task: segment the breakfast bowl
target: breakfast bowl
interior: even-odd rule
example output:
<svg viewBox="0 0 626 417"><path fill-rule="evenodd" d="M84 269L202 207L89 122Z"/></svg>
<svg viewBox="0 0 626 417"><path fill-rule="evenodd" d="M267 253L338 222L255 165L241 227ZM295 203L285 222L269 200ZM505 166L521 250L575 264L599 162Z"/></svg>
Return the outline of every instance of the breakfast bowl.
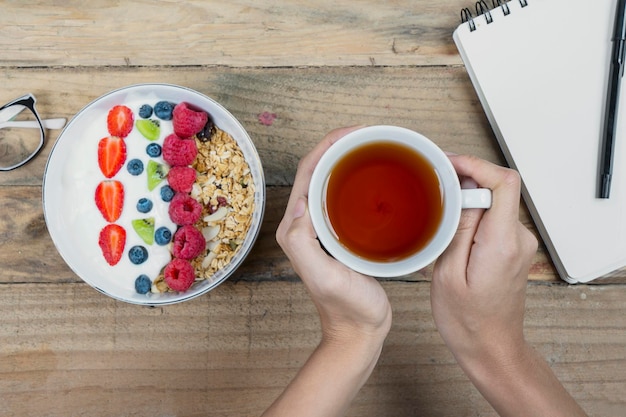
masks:
<svg viewBox="0 0 626 417"><path fill-rule="evenodd" d="M189 300L208 292L229 278L242 263L252 248L259 233L265 208L265 181L261 162L254 144L244 128L230 112L214 100L194 90L170 84L137 84L112 91L94 100L77 113L61 133L52 149L45 168L43 183L43 207L46 224L56 249L67 264L82 280L97 290L117 300L140 305L165 305Z"/></svg>

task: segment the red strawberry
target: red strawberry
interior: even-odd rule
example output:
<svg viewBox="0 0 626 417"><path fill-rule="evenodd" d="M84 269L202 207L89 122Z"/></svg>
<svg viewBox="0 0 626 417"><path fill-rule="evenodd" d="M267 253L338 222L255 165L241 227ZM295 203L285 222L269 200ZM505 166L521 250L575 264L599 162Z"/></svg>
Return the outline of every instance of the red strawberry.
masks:
<svg viewBox="0 0 626 417"><path fill-rule="evenodd" d="M111 135L120 137L121 138L125 138L129 134L133 127L134 116L131 109L122 105L115 106L108 112L107 123L108 130Z"/></svg>
<svg viewBox="0 0 626 417"><path fill-rule="evenodd" d="M124 200L124 189L121 182L114 180L103 180L97 187L95 193L95 201L96 205L102 214L105 220L112 223L116 221L120 216L122 211Z"/></svg>
<svg viewBox="0 0 626 417"><path fill-rule="evenodd" d="M109 224L102 229L99 236L99 245L105 259L109 265L113 266L117 264L121 258L124 250L126 239L126 232L124 228L116 224Z"/></svg>
<svg viewBox="0 0 626 417"><path fill-rule="evenodd" d="M98 146L98 163L102 172L106 178L112 178L122 167L126 159L126 154L127 154L125 141L118 136L109 136L101 139Z"/></svg>
<svg viewBox="0 0 626 417"><path fill-rule="evenodd" d="M193 108L187 103L181 102L174 107L173 114L173 124L174 132L180 137L184 139L192 137L203 129L208 120L208 114L201 110Z"/></svg>

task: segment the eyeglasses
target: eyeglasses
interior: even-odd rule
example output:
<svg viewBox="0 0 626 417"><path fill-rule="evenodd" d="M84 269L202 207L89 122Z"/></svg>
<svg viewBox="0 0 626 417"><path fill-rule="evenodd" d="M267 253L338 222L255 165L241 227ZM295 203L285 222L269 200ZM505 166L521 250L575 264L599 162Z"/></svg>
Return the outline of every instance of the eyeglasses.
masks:
<svg viewBox="0 0 626 417"><path fill-rule="evenodd" d="M62 118L41 120L35 107L36 99L32 94L27 94L0 107L0 171L10 171L25 164L35 157L44 145L45 129L59 129L64 126L66 120Z"/></svg>

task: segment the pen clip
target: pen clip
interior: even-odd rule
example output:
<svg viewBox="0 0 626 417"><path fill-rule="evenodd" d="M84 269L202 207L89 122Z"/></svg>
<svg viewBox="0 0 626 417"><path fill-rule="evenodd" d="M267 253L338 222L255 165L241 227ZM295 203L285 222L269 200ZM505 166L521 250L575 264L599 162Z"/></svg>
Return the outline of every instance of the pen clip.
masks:
<svg viewBox="0 0 626 417"><path fill-rule="evenodd" d="M617 47L615 50L615 54L614 56L615 62L619 67L619 76L623 78L624 72L624 68L626 64L626 39L615 39L614 42L618 42Z"/></svg>

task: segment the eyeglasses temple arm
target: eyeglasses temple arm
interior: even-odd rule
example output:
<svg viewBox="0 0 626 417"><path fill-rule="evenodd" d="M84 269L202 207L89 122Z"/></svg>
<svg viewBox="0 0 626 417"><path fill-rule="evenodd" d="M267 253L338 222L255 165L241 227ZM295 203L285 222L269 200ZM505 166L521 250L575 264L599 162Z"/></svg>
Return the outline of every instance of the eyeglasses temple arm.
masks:
<svg viewBox="0 0 626 417"><path fill-rule="evenodd" d="M9 121L5 122L0 122L0 128L10 127L19 128L39 128L39 124L35 121ZM41 120L44 129L59 129L63 128L66 122L66 118L56 118L52 119L47 119Z"/></svg>
<svg viewBox="0 0 626 417"><path fill-rule="evenodd" d="M64 127L66 122L66 118L54 118L52 119L46 119L42 120L42 124L45 129L60 129Z"/></svg>

